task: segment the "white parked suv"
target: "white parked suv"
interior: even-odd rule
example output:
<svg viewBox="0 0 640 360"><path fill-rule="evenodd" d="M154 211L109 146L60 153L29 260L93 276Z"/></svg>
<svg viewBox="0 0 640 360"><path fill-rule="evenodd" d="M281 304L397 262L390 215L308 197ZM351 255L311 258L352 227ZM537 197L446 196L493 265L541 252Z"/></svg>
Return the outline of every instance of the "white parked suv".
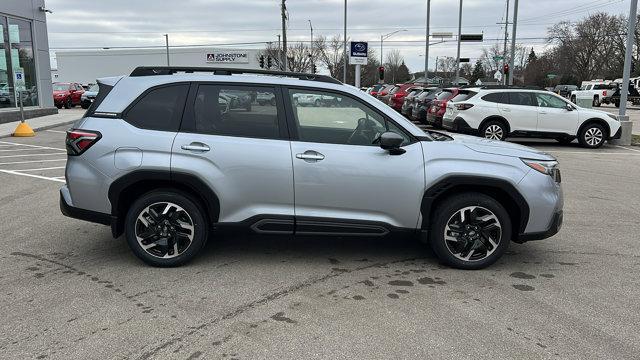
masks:
<svg viewBox="0 0 640 360"><path fill-rule="evenodd" d="M547 91L513 87L479 87L473 88L461 89L458 96L449 101L443 120L443 127L449 130L474 134L491 139L503 140L508 137L532 137L553 138L562 143L571 143L576 137L582 146L590 148L598 148L607 140L620 138L620 124L616 117L606 112L579 107L558 95Z"/></svg>

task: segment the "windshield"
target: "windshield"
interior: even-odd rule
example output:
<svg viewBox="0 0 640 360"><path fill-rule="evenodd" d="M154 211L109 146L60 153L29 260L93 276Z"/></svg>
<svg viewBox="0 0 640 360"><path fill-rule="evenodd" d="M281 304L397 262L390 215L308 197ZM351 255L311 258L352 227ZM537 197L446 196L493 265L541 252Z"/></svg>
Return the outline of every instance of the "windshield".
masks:
<svg viewBox="0 0 640 360"><path fill-rule="evenodd" d="M53 90L56 91L67 91L69 88L69 84L53 84Z"/></svg>
<svg viewBox="0 0 640 360"><path fill-rule="evenodd" d="M89 87L88 91L91 92L98 92L99 88L100 87L96 84L95 84L90 87Z"/></svg>

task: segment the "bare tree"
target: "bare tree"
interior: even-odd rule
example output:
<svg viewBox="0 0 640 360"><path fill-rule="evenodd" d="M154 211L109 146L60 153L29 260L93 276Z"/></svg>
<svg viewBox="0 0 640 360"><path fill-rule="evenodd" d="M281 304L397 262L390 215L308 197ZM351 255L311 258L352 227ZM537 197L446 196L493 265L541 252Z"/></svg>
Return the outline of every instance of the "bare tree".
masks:
<svg viewBox="0 0 640 360"><path fill-rule="evenodd" d="M285 71L302 72L309 72L311 63L310 55L310 48L301 42L289 42L287 47L288 67ZM265 62L269 58L271 58L272 64L272 69L282 69L283 65L281 62L282 60L282 55L277 46L272 43L268 43L264 51L259 53L257 57L265 56ZM265 64L266 67L269 64Z"/></svg>
<svg viewBox="0 0 640 360"><path fill-rule="evenodd" d="M329 39L323 36L319 36L314 42L314 51L315 57L329 72L332 77L336 78L340 78L343 71L343 63L344 59L343 48L343 42L341 36L337 35Z"/></svg>
<svg viewBox="0 0 640 360"><path fill-rule="evenodd" d="M401 53L398 49L394 49L387 52L385 62L385 78L387 73L390 75L392 83L396 83L396 80L399 68L404 64L404 58Z"/></svg>

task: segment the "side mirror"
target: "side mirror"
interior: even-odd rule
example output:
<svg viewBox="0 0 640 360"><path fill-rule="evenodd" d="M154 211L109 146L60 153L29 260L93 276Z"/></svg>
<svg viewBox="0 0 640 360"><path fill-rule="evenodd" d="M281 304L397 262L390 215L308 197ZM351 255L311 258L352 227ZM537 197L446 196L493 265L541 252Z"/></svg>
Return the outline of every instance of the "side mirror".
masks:
<svg viewBox="0 0 640 360"><path fill-rule="evenodd" d="M398 134L394 132L389 132L389 131L380 135L380 147L385 150L389 151L390 155L400 155L405 153L406 151L399 146L404 142L404 138Z"/></svg>
<svg viewBox="0 0 640 360"><path fill-rule="evenodd" d="M567 104L565 108L567 111L573 111L574 109L574 108L572 105L568 104Z"/></svg>

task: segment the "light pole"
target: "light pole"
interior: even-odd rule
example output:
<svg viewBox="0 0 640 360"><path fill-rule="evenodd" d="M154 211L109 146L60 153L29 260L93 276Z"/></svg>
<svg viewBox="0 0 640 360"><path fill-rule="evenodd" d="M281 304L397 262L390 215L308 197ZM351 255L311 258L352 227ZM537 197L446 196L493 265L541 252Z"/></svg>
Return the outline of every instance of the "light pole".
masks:
<svg viewBox="0 0 640 360"><path fill-rule="evenodd" d="M515 58L516 36L517 25L518 9L518 0L515 0L514 7L513 28L512 32L511 53L509 65L510 70L509 74L508 85L513 85L515 68L514 69L515 62Z"/></svg>
<svg viewBox="0 0 640 360"><path fill-rule="evenodd" d="M164 34L166 45L166 50L167 66L170 66L169 49L169 43L168 34Z"/></svg>
<svg viewBox="0 0 640 360"><path fill-rule="evenodd" d="M619 113L618 119L619 119L621 126L621 138L611 142L617 145L630 145L632 136L632 123L626 114L626 110L628 95L629 82L632 58L632 54L634 41L635 30L637 19L637 6L638 0L630 0L630 11L628 21L627 40L626 45L624 69L623 70L623 81L621 91Z"/></svg>
<svg viewBox="0 0 640 360"><path fill-rule="evenodd" d="M458 85L459 79L460 58L461 36L462 14L462 12L463 0L460 0L459 11L459 17L457 47L456 69L455 76L454 85Z"/></svg>
<svg viewBox="0 0 640 360"><path fill-rule="evenodd" d="M431 0L427 0L427 5L426 26L426 31L425 52L425 62L424 71L425 83L429 82L428 81L428 72L429 58L429 54L430 26L430 6Z"/></svg>
<svg viewBox="0 0 640 360"><path fill-rule="evenodd" d="M348 61L347 50L347 0L345 0L344 3L344 33L343 50L344 54L343 55L344 59L343 74L343 83L346 83L347 65Z"/></svg>
<svg viewBox="0 0 640 360"><path fill-rule="evenodd" d="M313 29L311 20L310 19L308 20L310 27L310 55L309 53L310 61L310 73L313 73L313 60L314 62L313 53L314 46L313 41Z"/></svg>
<svg viewBox="0 0 640 360"><path fill-rule="evenodd" d="M507 64L507 48L508 36L509 14L509 8L510 0L507 0L506 7L506 11L505 32L504 42L503 61L502 60L503 67L503 84L506 85L508 84L507 78L509 75L505 73L504 72L504 65Z"/></svg>
<svg viewBox="0 0 640 360"><path fill-rule="evenodd" d="M395 34L399 32L405 32L408 30L404 29L400 29L402 30L397 30L393 32L383 35L381 35L380 48L380 66L384 66L383 63L383 41L389 38Z"/></svg>

